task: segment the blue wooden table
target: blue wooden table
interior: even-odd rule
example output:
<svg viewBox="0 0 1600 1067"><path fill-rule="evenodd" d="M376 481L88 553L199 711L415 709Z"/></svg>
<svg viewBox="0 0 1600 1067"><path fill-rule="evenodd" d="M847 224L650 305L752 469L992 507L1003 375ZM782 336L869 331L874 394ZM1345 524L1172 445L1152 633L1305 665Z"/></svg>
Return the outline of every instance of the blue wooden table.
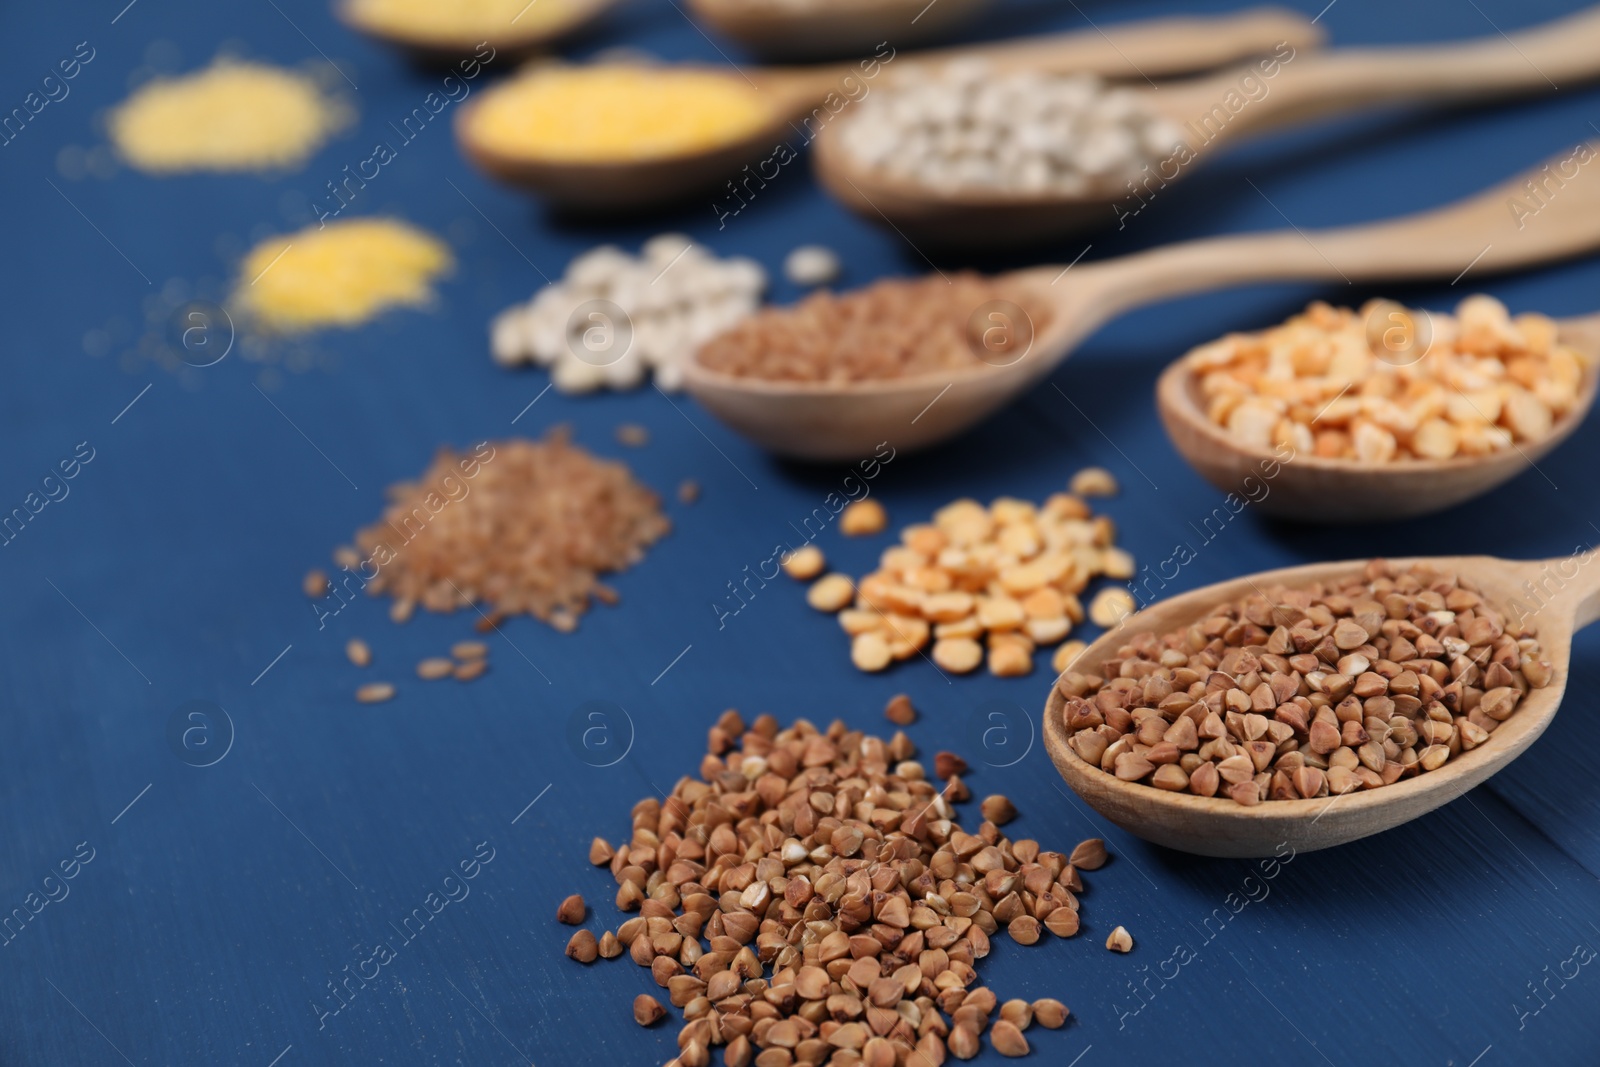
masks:
<svg viewBox="0 0 1600 1067"><path fill-rule="evenodd" d="M582 968L563 958L555 903L580 890L611 923L609 879L586 863L591 836L624 837L631 803L696 768L706 728L725 707L881 729L884 699L905 689L923 710L915 741L967 751L977 792L1006 791L1023 811L1013 830L1057 848L1104 834L1115 855L1084 898L1084 934L1023 949L1004 941L983 966L999 996L1059 996L1076 1017L1062 1032L1031 1032L1040 1063L1572 1065L1600 1063L1600 775L1600 634L1578 640L1568 704L1544 738L1495 781L1435 814L1372 840L1267 866L1170 854L1107 826L1065 791L1032 734L1049 676L942 678L920 660L876 677L854 672L838 628L780 579L720 623L714 603L841 482L843 470L790 466L753 450L684 398L669 404L653 390L580 399L547 393L542 372L507 373L487 360L484 323L588 246L676 228L775 269L794 244L820 240L842 253L848 285L927 267L899 238L847 215L796 164L720 230L710 204L651 219L575 225L470 171L440 121L370 182L356 213L393 213L448 237L460 261L438 307L197 368L174 360L164 338L174 307L221 294L242 248L310 221L312 204L439 80L341 28L318 2L10 4L0 16L0 108L19 106L65 58L93 56L0 152L5 322L0 400L0 509L20 505L64 458L81 460L77 475L0 552L1 912L13 916L0 949L0 1062L9 1067L136 1064L653 1064L675 1053L671 1028L638 1029L627 1006L651 981L625 961ZM1431 552L1553 557L1600 539L1595 424L1495 494L1436 518L1389 526L1313 530L1246 512L1209 540L1195 529L1221 500L1178 459L1157 425L1151 387L1166 361L1223 331L1277 322L1315 296L1360 304L1372 291L1275 285L1173 302L1114 322L1032 394L955 444L893 459L873 485L898 526L959 495L1043 498L1083 464L1108 466L1126 487L1106 508L1141 561L1195 550L1174 587L1189 588L1252 570L1326 558ZM621 456L665 496L685 477L703 485L700 504L669 504L675 532L616 582L622 605L592 612L573 636L517 619L495 640L491 673L473 685L415 682L408 666L469 632L462 615L390 624L383 603L365 600L320 628L299 588L302 575L379 512L384 486L420 472L437 446L541 432L560 422L596 453ZM1216 161L1118 230L1092 235L1089 260L1205 233L1358 222L1463 196L1597 133L1600 90L1566 88L1546 99L1439 114L1396 110L1260 143ZM149 73L195 69L222 49L280 63L335 62L360 118L291 176L151 178L118 166L105 151L103 112ZM1562 0L1334 0L1320 17L1336 44L1490 36L1564 13ZM1481 285L1517 309L1576 315L1600 305L1600 264L1590 260L1510 278L1385 290L1439 308ZM636 0L573 48L579 56L620 44L716 62L738 51L695 30L672 1ZM1229 6L1219 0L1003 3L979 34L994 37ZM391 704L357 706L344 641L361 635L403 691ZM607 701L624 758L610 765L568 742L571 717L589 701ZM884 540L820 540L843 569L863 574ZM975 744L995 708L1008 709L1009 749ZM621 421L649 427L650 447L624 450L612 436ZM1100 947L1116 923L1138 940L1125 958Z"/></svg>

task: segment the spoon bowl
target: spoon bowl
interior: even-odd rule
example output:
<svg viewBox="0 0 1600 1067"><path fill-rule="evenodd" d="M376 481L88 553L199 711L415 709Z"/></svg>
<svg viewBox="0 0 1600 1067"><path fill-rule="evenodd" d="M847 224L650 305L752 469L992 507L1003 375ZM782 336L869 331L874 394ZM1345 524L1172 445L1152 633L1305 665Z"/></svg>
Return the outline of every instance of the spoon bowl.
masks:
<svg viewBox="0 0 1600 1067"><path fill-rule="evenodd" d="M1543 439L1483 456L1458 456L1444 461L1416 460L1379 464L1298 454L1288 459L1241 446L1227 431L1207 418L1199 400L1198 384L1186 357L1170 365L1157 382L1157 407L1173 446L1204 479L1224 491L1247 495L1255 508L1269 514L1297 520L1327 523L1351 523L1405 519L1440 511L1488 492L1533 466L1574 432L1593 406L1600 355L1600 315L1560 322L1560 340L1588 356L1577 402ZM1282 460L1265 496L1246 493L1246 478L1261 479L1262 464Z"/></svg>
<svg viewBox="0 0 1600 1067"><path fill-rule="evenodd" d="M871 0L841 4L807 0L797 3L786 0L689 0L689 9L702 22L764 60L794 62L868 54L881 42L890 41L897 47L913 47L935 41L972 22L991 5L991 0L942 0L930 5L927 0Z"/></svg>
<svg viewBox="0 0 1600 1067"><path fill-rule="evenodd" d="M472 118L495 93L506 91L504 83L477 92L457 109L455 129L465 155L481 170L510 185L526 189L555 204L585 210L625 210L681 202L693 194L707 193L726 200L730 209L778 178L782 168L853 102L872 92L876 79L895 63L910 63L892 49L861 62L826 66L757 68L673 67L714 73L762 95L768 118L754 129L691 152L642 158L575 160L507 152L481 137ZM1078 70L1110 77L1131 77L1142 71L1161 76L1213 68L1269 49L1285 39L1309 48L1321 42L1321 31L1300 16L1269 8L1216 18L1170 18L1108 28L918 54L916 63L981 55L1017 68Z"/></svg>
<svg viewBox="0 0 1600 1067"><path fill-rule="evenodd" d="M923 182L918 174L905 174L860 162L844 146L842 132L857 117L849 114L819 137L813 159L818 181L845 206L874 224L887 225L915 244L949 247L1008 247L1039 244L1091 229L1121 225L1223 148L1239 138L1358 109L1407 101L1454 103L1552 91L1552 85L1600 78L1600 9L1592 9L1527 31L1460 43L1410 48L1348 49L1301 55L1292 47L1255 64L1187 82L1133 86L1144 111L1180 127L1186 143L1166 159L1154 160L1130 180L1118 175L1094 181L1083 192L1030 191L974 186L950 189ZM999 73L1018 69L996 62Z"/></svg>
<svg viewBox="0 0 1600 1067"><path fill-rule="evenodd" d="M484 42L494 47L496 60L520 59L550 50L554 45L591 24L616 5L619 0L565 0L568 6L560 18L548 23L538 23L531 19L524 26L518 27L519 18L492 34L459 32L441 35L386 24L363 13L359 4L348 1L334 5L335 16L349 28L400 51L424 65L445 65L472 54Z"/></svg>
<svg viewBox="0 0 1600 1067"><path fill-rule="evenodd" d="M1515 711L1477 748L1453 757L1441 768L1379 788L1326 798L1264 801L1250 808L1229 799L1171 792L1121 780L1080 758L1070 746L1062 712L1065 696L1054 686L1045 707L1043 730L1046 749L1065 782L1095 810L1120 827L1151 842L1193 854L1222 857L1269 857L1286 844L1298 852L1333 847L1390 829L1445 804L1478 785L1525 751L1543 732L1556 713L1566 685L1573 632L1600 617L1600 570L1592 553L1553 561L1517 562L1479 556L1399 560L1400 564L1421 563L1473 579L1488 602L1501 606L1528 599L1522 583L1531 581L1555 590L1537 608L1537 636L1543 655L1556 668L1548 686L1527 692ZM1226 581L1166 600L1135 614L1094 642L1070 666L1079 673L1092 673L1138 634L1160 635L1201 620L1216 606L1248 595L1254 586L1281 585L1294 587L1359 575L1367 560L1299 566Z"/></svg>
<svg viewBox="0 0 1600 1067"><path fill-rule="evenodd" d="M975 360L958 372L850 382L778 381L715 372L691 357L685 364L686 387L714 416L774 453L810 460L857 459L885 440L904 450L924 447L963 432L1045 378L1086 337L1123 311L1177 296L1251 282L1309 280L1346 283L1457 277L1468 264L1476 275L1547 263L1600 248L1600 168L1577 165L1600 154L1598 143L1583 145L1477 195L1445 207L1380 223L1311 231L1293 229L1182 242L1123 257L1063 266L1035 267L1000 276L999 282L1017 287L1020 306L1048 308L1050 319L1021 358L1002 367ZM1518 218L1506 205L1525 195L1525 184L1553 171L1566 176L1561 190L1534 215ZM1563 420L1569 433L1583 415L1580 410Z"/></svg>

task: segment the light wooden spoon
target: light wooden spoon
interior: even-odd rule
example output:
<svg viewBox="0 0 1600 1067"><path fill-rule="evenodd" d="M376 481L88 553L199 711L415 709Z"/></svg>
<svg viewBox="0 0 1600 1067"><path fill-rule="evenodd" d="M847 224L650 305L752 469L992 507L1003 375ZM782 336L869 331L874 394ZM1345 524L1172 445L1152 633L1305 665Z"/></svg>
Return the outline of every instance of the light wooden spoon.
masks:
<svg viewBox="0 0 1600 1067"><path fill-rule="evenodd" d="M685 66L674 69L701 69L754 88L767 102L771 119L749 134L693 153L626 160L578 162L507 153L474 133L473 114L503 86L484 89L457 108L456 134L469 160L494 177L532 191L557 204L589 209L627 209L672 202L697 192L720 193L736 181L755 181L756 166L742 172L745 164L785 163L854 100L872 91L874 79L896 63L907 64L912 57L898 57L891 47L881 59L811 68L731 68ZM1094 72L1109 78L1137 77L1140 70L1156 76L1200 71L1268 50L1285 39L1298 48L1314 48L1321 40L1321 30L1296 14L1268 8L1219 18L1171 18L1111 27L1104 32L1078 32L916 55L918 62L980 55L1017 68Z"/></svg>
<svg viewBox="0 0 1600 1067"><path fill-rule="evenodd" d="M991 6L991 0L832 0L688 0L689 9L703 22L763 59L774 61L805 61L871 53L879 42L889 41L897 48L911 48L942 38L970 22Z"/></svg>
<svg viewBox="0 0 1600 1067"><path fill-rule="evenodd" d="M856 117L849 114L818 138L813 161L819 181L844 205L875 224L888 224L915 244L994 247L1042 242L1081 230L1123 223L1175 181L1181 181L1220 149L1243 136L1373 106L1412 102L1461 102L1543 92L1600 77L1600 9L1592 9L1534 29L1455 44L1422 47L1337 50L1293 57L1268 78L1254 65L1186 83L1136 88L1148 110L1181 126L1188 147L1149 168L1131 183L1116 178L1083 195L987 190L949 191L863 164L842 146L842 131Z"/></svg>
<svg viewBox="0 0 1600 1067"><path fill-rule="evenodd" d="M1483 456L1457 456L1447 460L1410 460L1379 465L1300 454L1283 461L1271 481L1261 482L1262 463L1282 458L1252 452L1206 416L1199 399L1198 382L1186 357L1169 366L1157 383L1157 403L1161 418L1175 447L1206 480L1227 492L1245 493L1259 511L1288 518L1327 523L1390 521L1433 513L1484 494L1526 470L1575 431L1593 405L1600 357L1600 318L1600 314L1560 321L1560 340L1588 357L1577 401L1544 438ZM1266 486L1266 494L1258 497L1246 480L1254 477L1254 487Z"/></svg>
<svg viewBox="0 0 1600 1067"><path fill-rule="evenodd" d="M1068 267L1035 267L999 276L1017 288L1019 305L1049 308L1050 317L1022 356L1002 367L975 359L958 370L932 375L843 383L779 381L722 374L690 358L685 367L687 388L716 418L775 453L812 460L856 459L887 439L902 451L925 447L962 432L1037 383L1101 325L1129 309L1181 295L1253 282L1304 280L1353 282L1474 276L1550 262L1600 248L1600 144L1584 144L1485 192L1446 207L1386 222L1309 232L1295 229L1185 241L1132 255ZM1510 207L1527 199L1526 183L1549 179L1551 191L1531 213L1519 216Z"/></svg>
<svg viewBox="0 0 1600 1067"><path fill-rule="evenodd" d="M495 31L474 34L463 32L446 35L430 34L388 24L363 11L360 4L345 0L334 5L335 16L349 28L401 51L419 62L427 64L447 64L475 54L479 46L486 43L494 49L494 58L501 64L550 50L560 41L591 24L616 5L619 0L559 0L565 7L554 20L547 22L528 17L528 9Z"/></svg>
<svg viewBox="0 0 1600 1067"><path fill-rule="evenodd" d="M1439 807L1484 781L1528 748L1553 719L1566 686L1573 634L1600 617L1600 563L1593 552L1550 561L1516 562L1478 556L1396 561L1422 563L1472 579L1490 604L1505 612L1515 601L1532 611L1542 655L1556 669L1548 686L1530 692L1482 746L1451 758L1443 767L1391 785L1332 798L1268 801L1246 808L1229 799L1171 793L1146 785L1124 782L1081 759L1070 746L1061 711L1065 696L1054 686L1045 707L1043 732L1047 751L1064 779L1084 800L1113 823L1149 841L1186 852L1218 857L1266 857L1285 843L1298 852L1335 846L1386 830ZM1193 591L1145 608L1089 646L1068 668L1079 673L1097 673L1098 667L1139 634L1162 635L1204 618L1214 608L1275 584L1293 587L1360 574L1366 560L1308 565L1256 574ZM1526 581L1541 591L1531 603Z"/></svg>

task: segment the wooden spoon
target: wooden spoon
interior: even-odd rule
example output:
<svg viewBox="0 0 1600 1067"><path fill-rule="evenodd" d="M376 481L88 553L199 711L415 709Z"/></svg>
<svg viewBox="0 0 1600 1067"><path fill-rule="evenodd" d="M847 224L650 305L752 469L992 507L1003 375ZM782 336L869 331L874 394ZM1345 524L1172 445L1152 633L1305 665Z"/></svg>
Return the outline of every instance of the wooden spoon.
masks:
<svg viewBox="0 0 1600 1067"><path fill-rule="evenodd" d="M1396 562L1424 564L1473 579L1487 600L1504 612L1516 602L1534 611L1542 655L1556 669L1549 685L1530 692L1482 746L1454 757L1440 768L1391 785L1332 798L1268 801L1247 808L1227 799L1166 792L1151 786L1125 782L1083 761L1067 743L1068 732L1062 719L1063 693L1053 687L1044 712L1045 746L1062 777L1084 800L1113 823L1149 841L1190 853L1223 857L1266 857L1285 843L1300 852L1330 847L1386 830L1439 807L1484 781L1529 747L1554 717L1566 686L1573 633L1600 618L1600 570L1594 552L1550 561L1516 562L1487 557L1444 557ZM1213 608L1274 584L1295 587L1360 574L1366 560L1298 566L1223 582L1163 601L1134 615L1089 646L1070 666L1079 673L1092 673L1138 634L1165 634L1206 617ZM1525 581L1541 591L1531 603Z"/></svg>
<svg viewBox="0 0 1600 1067"><path fill-rule="evenodd" d="M1284 458L1254 453L1206 416L1199 399L1198 383L1187 358L1172 363L1158 380L1157 395L1160 416L1175 447L1206 480L1227 492L1247 492L1246 479L1254 477L1253 486L1268 484L1266 495L1247 494L1253 506L1270 515L1326 523L1390 521L1433 513L1484 494L1526 470L1567 438L1585 418L1594 401L1600 354L1600 318L1599 314L1559 322L1561 342L1587 355L1588 361L1577 401L1544 438L1485 456L1457 456L1447 460L1412 460L1379 464L1298 454L1285 461L1269 484L1260 482L1262 463Z"/></svg>
<svg viewBox="0 0 1600 1067"><path fill-rule="evenodd" d="M686 65L682 69L706 70L753 87L767 100L771 120L752 133L692 154L637 159L576 162L505 153L474 134L473 114L503 86L484 89L458 108L456 134L468 158L486 172L510 184L527 188L558 204L588 209L621 209L655 205L732 185L734 180L757 181L740 168L755 161L785 163L852 101L871 91L874 78L899 61L891 47L874 61L812 68L734 69ZM1281 40L1309 49L1319 44L1322 32L1299 15L1268 8L1220 18L1173 18L1114 26L1103 32L1086 31L920 54L918 62L980 55L1016 68L1091 72L1114 78L1194 72L1272 49Z"/></svg>
<svg viewBox="0 0 1600 1067"><path fill-rule="evenodd" d="M444 35L432 34L393 25L374 18L351 0L334 4L335 16L351 29L400 50L418 62L431 65L447 64L475 54L480 45L487 43L494 49L494 57L502 63L547 51L563 39L591 24L617 4L618 0L558 0L564 6L558 16L549 21L533 18L529 9L508 21L507 25L492 32L469 33L465 31Z"/></svg>
<svg viewBox="0 0 1600 1067"><path fill-rule="evenodd" d="M686 365L686 386L713 415L751 440L776 453L812 460L856 459L887 439L900 451L922 448L960 433L1038 382L1101 324L1132 308L1180 295L1252 282L1302 280L1353 282L1472 276L1549 262L1600 248L1600 145L1582 144L1546 164L1454 205L1386 222L1309 232L1294 229L1181 242L1132 255L1071 266L1034 267L999 276L1016 287L1018 305L1049 308L1050 317L1020 357L1000 367L975 359L959 370L932 375L842 383L781 381L722 374L691 358ZM1527 182L1550 182L1541 207L1528 200ZM1510 208L1518 203L1534 209L1520 216Z"/></svg>
<svg viewBox="0 0 1600 1067"><path fill-rule="evenodd" d="M802 61L868 54L881 42L890 42L897 48L912 48L944 37L970 22L991 6L991 0L848 0L687 0L690 9L698 19L760 57L770 61Z"/></svg>
<svg viewBox="0 0 1600 1067"><path fill-rule="evenodd" d="M1352 49L1302 55L1276 65L1270 78L1255 65L1188 83L1136 89L1148 110L1181 126L1188 148L1152 166L1131 184L1114 178L1087 195L995 190L948 191L862 164L842 146L841 131L855 117L849 114L819 138L813 161L820 181L836 198L865 219L893 227L913 243L952 246L1002 246L1041 242L1077 231L1122 222L1223 147L1242 136L1368 107L1412 101L1459 102L1549 91L1600 76L1600 11L1600 7L1507 37L1497 35L1464 43L1413 48Z"/></svg>

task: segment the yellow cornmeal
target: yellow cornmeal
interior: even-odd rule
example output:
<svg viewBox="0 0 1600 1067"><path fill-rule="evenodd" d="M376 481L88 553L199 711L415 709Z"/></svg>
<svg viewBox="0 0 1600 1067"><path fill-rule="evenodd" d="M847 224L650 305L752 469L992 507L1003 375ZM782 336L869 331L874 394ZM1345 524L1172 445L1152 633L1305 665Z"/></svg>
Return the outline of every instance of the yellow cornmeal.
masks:
<svg viewBox="0 0 1600 1067"><path fill-rule="evenodd" d="M430 37L487 39L491 41L527 33L565 21L575 11L572 0L482 0L456 0L447 4L436 0L348 0L345 10L350 19L361 26L407 38L425 39Z"/></svg>
<svg viewBox="0 0 1600 1067"><path fill-rule="evenodd" d="M138 169L158 174L192 171L239 171L285 169L301 166L336 130L350 122L349 106L325 94L314 79L293 71L255 63L219 61L207 69L185 77L152 81L141 88L112 112L109 124L112 139L124 159Z"/></svg>
<svg viewBox="0 0 1600 1067"><path fill-rule="evenodd" d="M423 305L433 297L431 282L453 264L448 247L432 235L394 219L371 218L336 222L265 240L252 249L242 263L232 305L257 326L275 333L298 333L329 326L355 326L393 305Z"/></svg>
<svg viewBox="0 0 1600 1067"><path fill-rule="evenodd" d="M739 77L708 72L611 65L548 68L529 72L486 92L470 117L466 135L488 150L505 157L568 162L611 162L686 155L749 136L770 121L773 114L761 95Z"/></svg>

